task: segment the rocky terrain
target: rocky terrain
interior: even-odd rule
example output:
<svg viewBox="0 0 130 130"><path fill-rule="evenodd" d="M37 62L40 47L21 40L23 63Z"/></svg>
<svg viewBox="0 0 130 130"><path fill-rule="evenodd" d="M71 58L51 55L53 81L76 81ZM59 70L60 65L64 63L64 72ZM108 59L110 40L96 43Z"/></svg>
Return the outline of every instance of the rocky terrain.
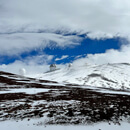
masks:
<svg viewBox="0 0 130 130"><path fill-rule="evenodd" d="M29 121L32 119L43 119L37 125L48 124L91 124L99 122L107 122L110 124L112 123L120 125L122 121L130 122L130 94L129 90L116 90L112 89L87 86L72 84L66 84L68 83L61 84L57 82L53 81L45 80L40 80L32 78L25 77L9 73L4 72L0 72L0 122L9 120L13 120L18 121L26 119Z"/></svg>

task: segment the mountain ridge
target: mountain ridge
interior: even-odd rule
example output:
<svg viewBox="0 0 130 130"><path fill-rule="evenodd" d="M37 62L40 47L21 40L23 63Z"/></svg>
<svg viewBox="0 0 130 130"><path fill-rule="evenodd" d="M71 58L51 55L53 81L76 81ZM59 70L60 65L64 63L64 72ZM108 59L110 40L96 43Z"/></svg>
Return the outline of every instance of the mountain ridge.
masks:
<svg viewBox="0 0 130 130"><path fill-rule="evenodd" d="M44 73L33 75L29 75L29 77L31 77L39 79L50 80L65 83L70 83L75 84L92 86L99 87L107 88L122 89L122 90L126 89L130 89L130 64L128 63L115 63L111 64L110 63L106 64L100 65L95 65L85 64L81 66L82 65L73 65L70 67L67 66L58 70L48 73Z"/></svg>

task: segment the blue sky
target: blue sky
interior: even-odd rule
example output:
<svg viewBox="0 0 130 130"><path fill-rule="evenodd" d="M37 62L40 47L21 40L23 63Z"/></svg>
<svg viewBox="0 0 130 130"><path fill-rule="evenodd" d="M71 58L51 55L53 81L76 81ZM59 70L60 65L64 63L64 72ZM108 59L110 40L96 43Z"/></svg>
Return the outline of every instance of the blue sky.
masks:
<svg viewBox="0 0 130 130"><path fill-rule="evenodd" d="M84 62L82 63L88 62L94 64L118 63L125 62L130 62L130 16L130 0L111 0L107 1L101 0L39 0L0 0L0 69L16 71L21 67L28 68L32 67L32 71L42 66L46 66L52 63L61 64L65 64L71 62L76 63Z"/></svg>
<svg viewBox="0 0 130 130"><path fill-rule="evenodd" d="M85 35L81 35L80 37L82 38L81 42L77 45L70 47L61 48L59 47L54 47L56 46L49 48L51 47L47 47L42 50L39 48L35 50L32 50L28 52L25 52L17 56L5 56L1 55L0 58L0 64L9 64L15 62L17 60L22 60L27 58L25 57L31 57L43 54L51 55L54 56L52 60L49 63L63 64L72 62L76 59L79 58L88 56L86 55L89 54L96 54L105 53L106 51L107 50L112 49L119 50L122 44L121 43L121 38L116 37L118 38L104 39L94 39L86 38ZM66 56L66 57L60 60L60 59L62 56ZM59 60L56 60L56 58L59 58ZM67 34L70 35L72 34Z"/></svg>
<svg viewBox="0 0 130 130"><path fill-rule="evenodd" d="M118 38L108 39L99 40L86 38L83 38L82 43L81 41L80 45L74 46L76 47L62 49L58 48L51 49L49 48L45 48L44 51L46 54L53 55L55 55L56 59L57 57L59 58L63 56L64 55L68 55L68 57L62 60L55 61L53 61L55 60L51 61L59 64L62 63L66 63L73 62L77 56L84 57L88 54L94 54L101 53L105 53L106 50L111 49L118 49L116 50L120 49L120 40Z"/></svg>

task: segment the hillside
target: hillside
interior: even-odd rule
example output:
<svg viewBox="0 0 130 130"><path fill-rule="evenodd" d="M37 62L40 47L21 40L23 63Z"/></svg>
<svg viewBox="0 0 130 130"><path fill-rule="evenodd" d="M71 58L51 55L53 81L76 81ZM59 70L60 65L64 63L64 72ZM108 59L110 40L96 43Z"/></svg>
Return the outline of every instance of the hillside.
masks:
<svg viewBox="0 0 130 130"><path fill-rule="evenodd" d="M126 89L130 89L130 64L126 63L122 63L118 64L113 64L95 65L86 65L88 64L81 66L76 66L72 65L71 67L65 67L59 70L58 70L51 72L34 75L29 75L29 76L34 78L41 79L51 80L64 83L70 83L84 85L99 87L107 88L122 89L122 90Z"/></svg>
<svg viewBox="0 0 130 130"><path fill-rule="evenodd" d="M81 124L93 127L92 125L100 123L105 122L108 128L114 129L114 125L119 125L119 126L124 124L124 121L129 127L130 117L130 90L115 90L111 89L88 86L82 85L63 83L59 83L54 81L48 80L40 80L38 79L25 77L5 72L0 72L0 128L7 130L11 129L5 124L7 123L11 125L13 129L16 128L24 128L25 130L30 129L34 127L37 129L41 129L48 125L56 124L57 125L63 125L67 124L72 125L77 124ZM56 76L63 74L64 76L60 78L65 78L65 72L67 76L76 73L74 69L70 68L69 67L68 71L62 70L58 70L54 72L50 72L42 75L48 75L47 79L51 73ZM103 126L101 125L97 125L96 130L98 126L103 129ZM80 80L75 79L78 83ZM84 71L79 71L80 73ZM59 78L57 81L61 79Z"/></svg>

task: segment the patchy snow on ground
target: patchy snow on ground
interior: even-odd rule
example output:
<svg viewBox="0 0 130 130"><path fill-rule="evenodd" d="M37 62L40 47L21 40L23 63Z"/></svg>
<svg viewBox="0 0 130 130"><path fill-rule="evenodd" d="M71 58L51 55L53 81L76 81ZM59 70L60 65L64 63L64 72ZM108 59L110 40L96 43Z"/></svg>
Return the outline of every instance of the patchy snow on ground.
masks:
<svg viewBox="0 0 130 130"><path fill-rule="evenodd" d="M74 85L71 87L76 88L81 88L88 89L92 91L101 92L99 93L113 94L126 95L130 95L130 89L129 91L127 90L128 91L123 90L125 91L116 89L110 89L106 88L106 89L101 87L87 86L85 85L81 86L83 85L78 86L74 86Z"/></svg>
<svg viewBox="0 0 130 130"><path fill-rule="evenodd" d="M89 77L90 81L94 79L92 78L96 78L97 82L101 84L100 79L102 77L102 83L110 82L114 83L110 77L103 77L102 75L96 74L92 72L88 74L87 70L84 74L83 71L86 66L82 66L80 70L72 68L66 68L52 72L41 74L36 75L35 78L30 78L12 74L4 72L0 72L0 130L10 130L8 129L17 130L51 130L55 129L59 130L61 129L66 130L70 130L74 129L77 130L81 129L86 130L86 129L91 130L127 130L130 128L130 92L129 87L124 87L122 91L120 86L115 87L105 86L91 86L86 83L80 84L85 81ZM56 79L57 82L51 81ZM121 82L125 82L124 78ZM58 74L61 77L57 77ZM44 80L44 75L46 77ZM82 77L86 76L87 78ZM75 74L78 73L78 75Z"/></svg>
<svg viewBox="0 0 130 130"><path fill-rule="evenodd" d="M42 92L47 92L51 89L47 89L43 88L45 89L35 88L20 88L16 89L8 89L8 91L0 91L0 94L11 93L21 93L32 94L36 94Z"/></svg>

